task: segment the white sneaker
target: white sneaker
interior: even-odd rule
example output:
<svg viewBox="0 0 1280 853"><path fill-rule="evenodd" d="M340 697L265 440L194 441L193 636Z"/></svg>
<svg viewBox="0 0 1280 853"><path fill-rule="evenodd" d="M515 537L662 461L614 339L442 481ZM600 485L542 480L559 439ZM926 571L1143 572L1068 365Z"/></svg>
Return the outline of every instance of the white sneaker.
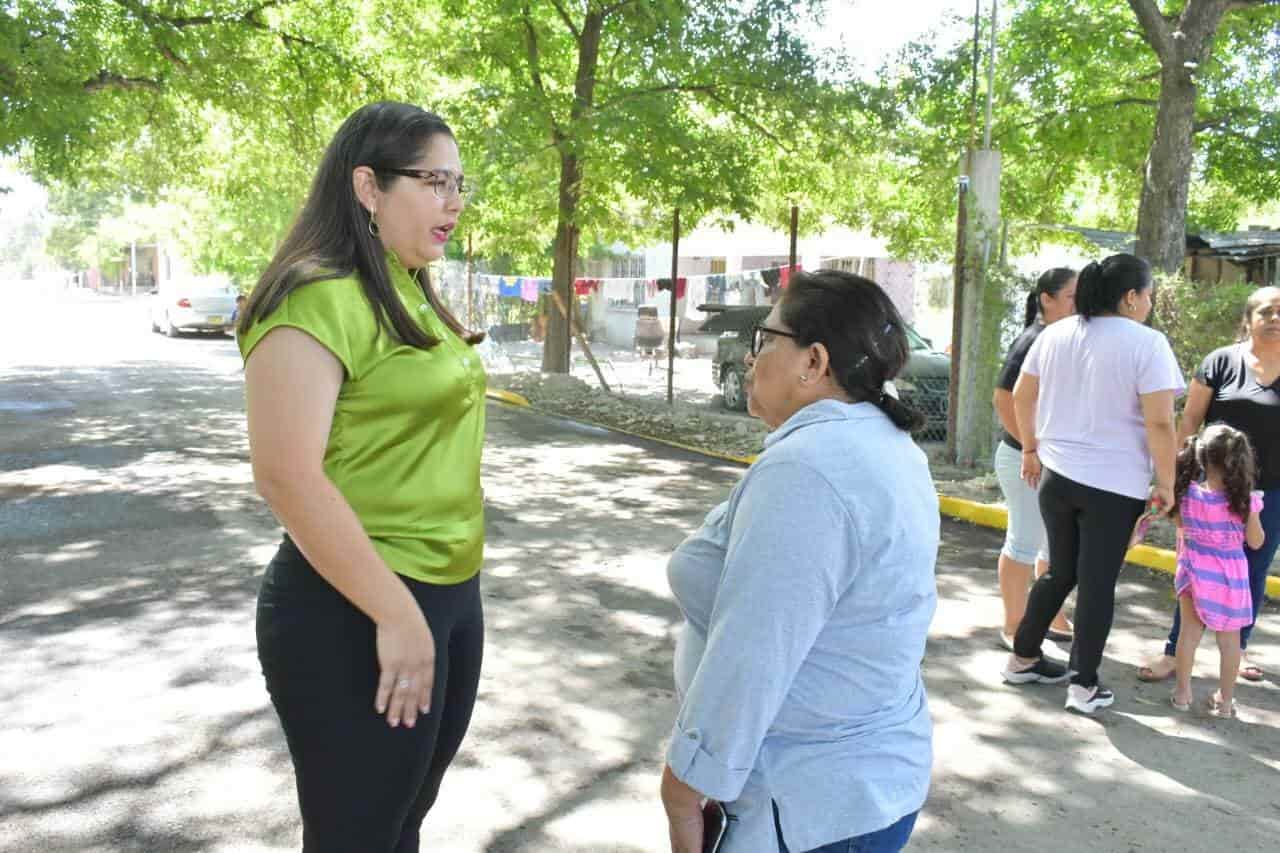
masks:
<svg viewBox="0 0 1280 853"><path fill-rule="evenodd" d="M1100 684L1090 687L1073 684L1069 685L1064 708L1092 715L1097 709L1110 706L1114 701L1114 693Z"/></svg>

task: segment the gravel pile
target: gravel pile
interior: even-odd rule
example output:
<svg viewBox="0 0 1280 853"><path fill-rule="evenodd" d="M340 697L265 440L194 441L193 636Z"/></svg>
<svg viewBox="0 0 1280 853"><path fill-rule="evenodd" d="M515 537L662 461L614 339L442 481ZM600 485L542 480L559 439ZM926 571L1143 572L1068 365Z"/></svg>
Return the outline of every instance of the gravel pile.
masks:
<svg viewBox="0 0 1280 853"><path fill-rule="evenodd" d="M517 373L489 375L489 386L515 392L526 398L538 410L582 421L675 442L726 455L747 456L759 453L767 430L758 420L718 413L705 404L688 403L677 399L674 405L644 397L621 397L609 394L575 377L561 374Z"/></svg>

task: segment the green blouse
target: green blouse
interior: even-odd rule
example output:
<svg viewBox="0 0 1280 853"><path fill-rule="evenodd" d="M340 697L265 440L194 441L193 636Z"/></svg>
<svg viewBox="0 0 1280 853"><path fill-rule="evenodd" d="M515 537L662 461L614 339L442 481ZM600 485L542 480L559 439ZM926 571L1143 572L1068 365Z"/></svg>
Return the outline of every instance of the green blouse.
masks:
<svg viewBox="0 0 1280 853"><path fill-rule="evenodd" d="M288 325L306 332L333 353L345 371L324 456L324 472L349 502L381 557L398 574L434 584L458 584L477 574L483 559L484 522L480 467L485 425L485 373L479 355L440 320L418 285L394 257L387 258L395 290L423 329L442 342L428 351L402 345L380 330L357 277L314 282L295 289L271 315L255 324L238 341L244 360L271 329Z"/></svg>

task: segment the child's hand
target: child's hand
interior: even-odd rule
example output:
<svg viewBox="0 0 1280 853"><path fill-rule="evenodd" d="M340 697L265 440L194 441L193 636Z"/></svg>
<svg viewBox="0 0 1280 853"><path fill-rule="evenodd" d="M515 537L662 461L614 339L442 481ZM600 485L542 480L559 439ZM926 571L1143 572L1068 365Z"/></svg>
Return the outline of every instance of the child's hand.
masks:
<svg viewBox="0 0 1280 853"><path fill-rule="evenodd" d="M1148 512L1154 516L1167 515L1171 510L1174 504L1174 496L1172 487L1156 485L1151 488L1148 504Z"/></svg>

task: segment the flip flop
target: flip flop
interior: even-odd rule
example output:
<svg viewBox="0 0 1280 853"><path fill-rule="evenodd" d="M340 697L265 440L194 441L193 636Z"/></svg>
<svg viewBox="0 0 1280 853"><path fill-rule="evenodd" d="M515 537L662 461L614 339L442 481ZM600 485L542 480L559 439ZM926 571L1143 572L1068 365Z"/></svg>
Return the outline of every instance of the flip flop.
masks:
<svg viewBox="0 0 1280 853"><path fill-rule="evenodd" d="M1224 704L1218 695L1214 694L1209 697L1206 708L1207 713L1212 716L1224 719L1232 719L1237 716L1236 705L1234 699L1228 704Z"/></svg>
<svg viewBox="0 0 1280 853"><path fill-rule="evenodd" d="M1255 663L1249 663L1242 666L1239 671L1239 677L1247 681L1254 682L1259 682L1263 680L1265 674L1263 669Z"/></svg>
<svg viewBox="0 0 1280 853"><path fill-rule="evenodd" d="M1170 669L1167 673L1162 676L1157 674L1151 666L1147 665L1138 667L1137 676L1140 681L1151 683L1156 683L1168 680L1174 677L1176 673L1174 669Z"/></svg>

